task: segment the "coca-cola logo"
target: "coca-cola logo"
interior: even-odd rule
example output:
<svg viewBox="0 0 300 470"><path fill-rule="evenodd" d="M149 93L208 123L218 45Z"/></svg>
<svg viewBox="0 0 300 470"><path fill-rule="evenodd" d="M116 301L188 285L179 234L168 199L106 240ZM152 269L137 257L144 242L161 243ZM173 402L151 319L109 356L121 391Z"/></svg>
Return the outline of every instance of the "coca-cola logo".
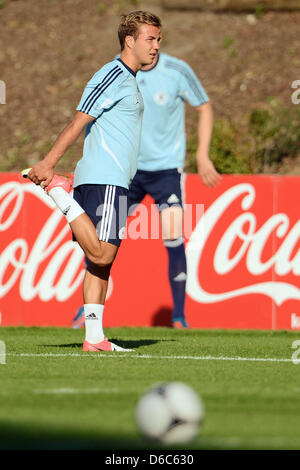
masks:
<svg viewBox="0 0 300 470"><path fill-rule="evenodd" d="M0 263L0 299L8 294L17 282L19 283L19 296L27 302L37 297L43 301L48 301L54 298L59 301L64 301L71 297L81 284L84 276L84 269L82 269L83 253L79 246L66 238L69 232L69 227L65 224L60 228L62 216L59 210L54 210L55 205L40 187L30 184L21 184L14 181L0 185L0 232L9 231L20 219L25 206L24 199L26 194L31 194L42 203L31 212L27 211L27 217L24 223L23 231L26 233L25 227L29 228L31 224L38 216L37 210L44 211L48 208L49 212L46 223L41 227L31 247L24 236L11 239L5 247L1 246ZM38 273L40 266L44 263L45 267L42 273Z"/></svg>
<svg viewBox="0 0 300 470"><path fill-rule="evenodd" d="M300 290L294 285L286 282L276 281L255 282L242 287L221 292L208 292L201 283L199 277L199 265L202 272L206 269L202 264L203 253L213 231L224 214L236 200L241 199L241 212L232 222L222 234L219 240L215 242L215 251L211 255L214 270L220 277L228 274L242 262L250 275L257 277L272 269L276 276L283 276L289 274L300 275L300 250L295 250L300 238L300 220L291 228L289 217L284 213L277 213L269 217L258 229L256 215L251 210L255 200L256 194L254 186L248 183L243 183L231 187L212 203L196 226L187 244L186 250L188 269L187 292L191 298L198 302L205 303L214 303L249 294L263 294L273 299L276 304L280 305L288 299L300 299ZM272 254L268 259L263 261L262 253L266 245L274 235L282 241L278 249L273 249ZM237 239L239 243L239 248L232 257L232 248Z"/></svg>
<svg viewBox="0 0 300 470"><path fill-rule="evenodd" d="M298 276L300 272L300 220L292 224L289 216L284 212L268 212L260 223L254 208L257 198L255 186L247 182L233 185L214 200L201 216L199 222L194 226L186 247L188 268L187 293L194 301L202 303L216 303L246 295L261 294L269 297L279 306L288 299L300 300L300 289L293 283L280 280L284 276ZM51 200L40 187L31 184L9 181L0 185L0 236L2 240L0 251L0 299L18 289L18 296L24 301L39 299L44 302L52 300L63 302L70 298L81 286L84 274L83 253L80 247L71 241L70 231L63 216ZM246 274L241 280L237 274L232 283L230 275L242 267ZM204 282L209 269L218 283L216 290L216 284ZM36 228L29 237L31 221L37 219ZM107 299L112 293L111 279ZM27 205L25 198L33 198ZM281 242L273 245L273 238ZM266 245L270 248L266 255ZM22 213L26 208L26 216ZM42 223L39 219L44 215ZM224 282L228 278L230 282Z"/></svg>

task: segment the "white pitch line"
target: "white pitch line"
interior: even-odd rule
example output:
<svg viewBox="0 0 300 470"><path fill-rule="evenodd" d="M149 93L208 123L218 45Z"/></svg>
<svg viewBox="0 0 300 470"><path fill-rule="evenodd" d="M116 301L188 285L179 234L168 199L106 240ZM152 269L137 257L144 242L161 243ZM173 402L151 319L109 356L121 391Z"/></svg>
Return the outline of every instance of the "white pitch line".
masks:
<svg viewBox="0 0 300 470"><path fill-rule="evenodd" d="M183 360L214 361L237 361L260 362L290 362L294 364L300 363L300 360L293 360L290 358L264 358L242 357L238 356L234 357L218 356L170 356L148 355L138 355L119 353L115 354L99 353L95 354L77 353L62 354L60 353L7 353L6 356L25 357L46 357L50 358L61 357L74 357L97 358L122 358L128 357L138 359L170 359Z"/></svg>
<svg viewBox="0 0 300 470"><path fill-rule="evenodd" d="M300 449L300 443L299 439L287 437L288 438L276 437L246 437L200 437L199 441L202 445L206 447L211 446L239 447L244 445L251 446L252 449L259 448L262 446L275 446L280 449L282 447L288 446L293 449Z"/></svg>
<svg viewBox="0 0 300 470"><path fill-rule="evenodd" d="M89 388L85 389L67 388L55 388L53 389L38 389L33 391L34 394L101 394L99 393L104 394L119 393L119 390L114 388L115 389L109 389Z"/></svg>

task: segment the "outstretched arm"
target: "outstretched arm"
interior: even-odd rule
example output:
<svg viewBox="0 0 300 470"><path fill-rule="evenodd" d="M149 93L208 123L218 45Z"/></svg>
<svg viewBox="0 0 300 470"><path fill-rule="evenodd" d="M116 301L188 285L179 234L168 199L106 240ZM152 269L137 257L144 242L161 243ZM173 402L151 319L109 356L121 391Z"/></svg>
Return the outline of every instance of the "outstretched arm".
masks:
<svg viewBox="0 0 300 470"><path fill-rule="evenodd" d="M74 116L73 120L71 122L60 134L51 149L45 157L32 168L28 176L34 183L39 184L43 181L43 187L47 187L53 178L54 168L59 160L60 160L69 147L76 141L81 132L86 126L89 123L95 119L95 118L87 114L77 111Z"/></svg>
<svg viewBox="0 0 300 470"><path fill-rule="evenodd" d="M198 173L207 187L213 187L217 185L221 179L221 175L217 172L212 162L209 157L209 153L211 137L213 128L213 111L210 102L208 102L196 108L198 115L198 145L196 157L197 161Z"/></svg>

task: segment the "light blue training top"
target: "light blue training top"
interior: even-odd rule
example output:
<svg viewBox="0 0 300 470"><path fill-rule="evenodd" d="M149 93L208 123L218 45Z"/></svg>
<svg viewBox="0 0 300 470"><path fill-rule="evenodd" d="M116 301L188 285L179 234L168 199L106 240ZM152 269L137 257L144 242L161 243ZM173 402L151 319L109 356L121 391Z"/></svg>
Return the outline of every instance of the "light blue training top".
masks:
<svg viewBox="0 0 300 470"><path fill-rule="evenodd" d="M118 58L103 66L91 79L87 84L79 104L77 110L94 117L94 121L87 125L82 157L78 162L74 174L74 187L84 184L106 184L119 186L127 188L136 173L143 111L143 100L138 88L135 73Z"/></svg>
<svg viewBox="0 0 300 470"><path fill-rule="evenodd" d="M147 71L138 70L137 79L139 88L143 97L144 105L140 152L138 159L138 169L150 171L154 171L175 168L182 168L184 164L186 148L185 119L185 101L194 106L199 106L210 100L197 77L189 65L181 60L160 52L157 64L151 69Z"/></svg>

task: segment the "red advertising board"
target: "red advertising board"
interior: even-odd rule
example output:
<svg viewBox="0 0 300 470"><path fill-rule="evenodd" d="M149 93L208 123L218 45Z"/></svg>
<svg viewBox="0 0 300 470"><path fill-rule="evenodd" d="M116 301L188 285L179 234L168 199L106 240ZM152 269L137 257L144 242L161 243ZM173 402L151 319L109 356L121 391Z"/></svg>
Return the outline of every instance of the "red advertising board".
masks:
<svg viewBox="0 0 300 470"><path fill-rule="evenodd" d="M185 182L185 242L188 268L186 314L190 326L194 328L300 329L300 291L299 284L300 262L300 224L296 201L300 177L251 176L223 176L220 184L215 188L206 188L197 175L187 175ZM82 304L81 289L84 272L84 258L81 249L71 239L71 233L62 215L42 189L12 173L1 173L0 178L0 303L1 325L69 326L77 309ZM127 233L112 269L104 316L104 326L139 326L170 325L172 301L168 278L167 254L159 235L157 213L149 196L141 209L128 219ZM139 227L147 225L146 235Z"/></svg>

